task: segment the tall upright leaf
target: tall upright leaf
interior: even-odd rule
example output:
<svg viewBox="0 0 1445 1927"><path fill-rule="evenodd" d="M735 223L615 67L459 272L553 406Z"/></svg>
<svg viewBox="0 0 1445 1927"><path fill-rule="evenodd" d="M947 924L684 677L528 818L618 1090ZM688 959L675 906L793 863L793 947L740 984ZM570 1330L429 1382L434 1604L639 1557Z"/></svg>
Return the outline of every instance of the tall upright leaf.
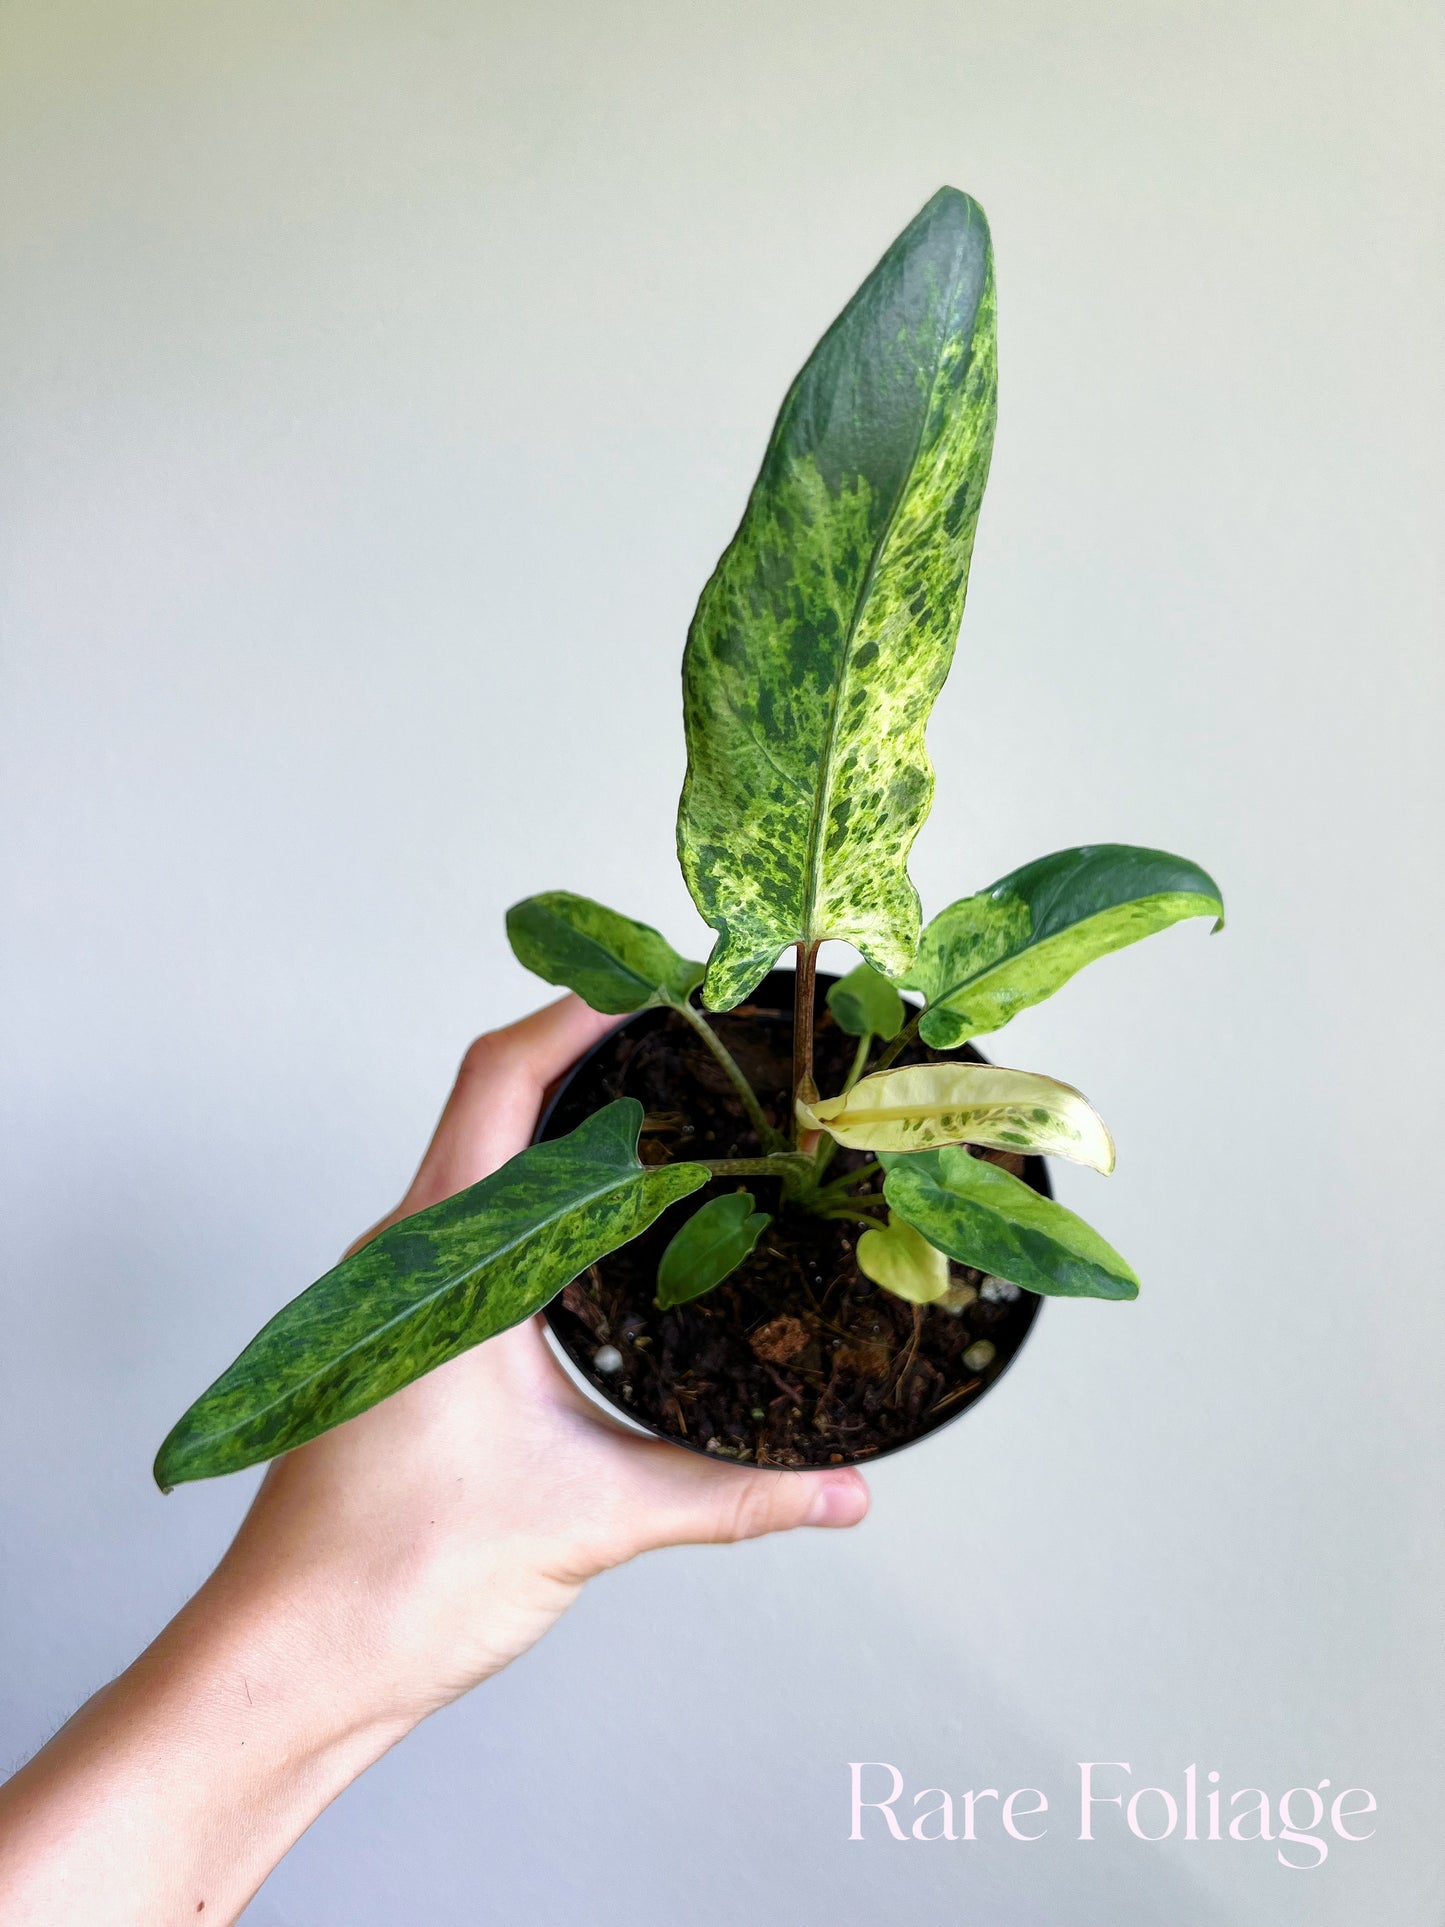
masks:
<svg viewBox="0 0 1445 1927"><path fill-rule="evenodd" d="M161 1487L238 1470L288 1451L371 1406L452 1357L534 1314L590 1263L641 1233L668 1205L699 1188L711 1175L703 1164L682 1163L649 1169L636 1156L644 1109L635 1099L616 1099L565 1137L531 1146L477 1185L395 1224L317 1281L273 1318L181 1419L161 1447L154 1473Z"/></svg>
<svg viewBox="0 0 1445 1927"><path fill-rule="evenodd" d="M928 923L903 986L923 991L928 1006L919 1028L926 1043L945 1050L1002 1026L1017 1012L1048 998L1086 964L1184 919L1208 915L1222 928L1223 906L1218 886L1197 864L1160 851L1116 843L1066 849L1019 868L985 891L952 904Z"/></svg>
<svg viewBox="0 0 1445 1927"><path fill-rule="evenodd" d="M992 444L996 402L995 300L990 240L983 212L967 195L943 188L901 233L820 342L785 398L741 525L700 598L684 656L684 708L689 761L677 824L680 862L697 906L718 934L703 991L708 1006L727 1010L747 995L790 943L845 938L879 969L896 977L913 962L921 916L905 861L932 799L933 776L923 729L952 659Z"/></svg>

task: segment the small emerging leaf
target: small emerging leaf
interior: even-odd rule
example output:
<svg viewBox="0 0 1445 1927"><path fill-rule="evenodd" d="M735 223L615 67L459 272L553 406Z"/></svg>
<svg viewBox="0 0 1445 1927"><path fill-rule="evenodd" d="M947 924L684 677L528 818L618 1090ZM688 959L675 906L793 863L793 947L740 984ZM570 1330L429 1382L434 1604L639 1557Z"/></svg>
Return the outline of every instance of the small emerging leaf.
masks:
<svg viewBox="0 0 1445 1927"><path fill-rule="evenodd" d="M893 983L865 962L832 984L827 993L827 1004L840 1028L849 1035L859 1037L870 1034L889 1040L896 1036L906 1018L904 1002Z"/></svg>
<svg viewBox="0 0 1445 1927"><path fill-rule="evenodd" d="M912 1152L946 1144L972 1143L996 1148L1063 1157L1108 1174L1114 1167L1114 1145L1102 1121L1078 1090L1044 1076L985 1064L943 1062L892 1069L864 1077L846 1095L796 1107L805 1130L825 1130L845 1147L878 1152Z"/></svg>
<svg viewBox="0 0 1445 1927"><path fill-rule="evenodd" d="M985 891L950 905L925 927L914 964L901 984L923 992L928 1004L919 1032L932 1048L947 1049L1004 1025L1018 1012L1048 998L1086 964L1185 919L1207 914L1222 928L1223 906L1217 884L1197 865L1161 851L1107 843L1064 850L1020 868Z"/></svg>
<svg viewBox="0 0 1445 1927"><path fill-rule="evenodd" d="M950 1284L949 1260L919 1231L891 1210L888 1227L865 1230L856 1247L857 1264L867 1277L900 1298L919 1305L938 1302L947 1296Z"/></svg>
<svg viewBox="0 0 1445 1927"><path fill-rule="evenodd" d="M904 1156L882 1155L886 1173L884 1193L891 1210L955 1261L1040 1294L1124 1300L1137 1297L1139 1281L1125 1260L1083 1220L994 1164L975 1157L958 1146Z"/></svg>
<svg viewBox="0 0 1445 1927"><path fill-rule="evenodd" d="M742 1263L772 1220L769 1214L754 1212L754 1199L748 1192L736 1192L709 1199L686 1221L668 1244L657 1269L657 1304L665 1309L690 1301L717 1286Z"/></svg>
<svg viewBox="0 0 1445 1927"><path fill-rule="evenodd" d="M644 1108L626 1097L597 1111L568 1136L529 1147L481 1182L388 1228L283 1308L185 1414L162 1445L154 1472L160 1487L231 1472L287 1452L370 1407L449 1359L532 1315L592 1262L638 1235L668 1206L708 1182L708 1168L695 1162L645 1168L636 1155Z"/></svg>
<svg viewBox="0 0 1445 1927"><path fill-rule="evenodd" d="M928 716L952 660L992 444L996 409L995 292L989 231L981 208L964 193L942 188L903 230L819 342L782 404L741 524L701 596L687 640L683 674L688 766L678 817L678 854L695 904L717 934L703 996L710 1009L729 1010L751 992L789 944L843 938L884 971L903 971L913 960L921 917L906 859L933 797L933 772L923 742Z"/></svg>
<svg viewBox="0 0 1445 1927"><path fill-rule="evenodd" d="M703 979L704 965L682 958L656 930L573 892L552 891L523 900L508 910L506 922L509 940L519 962L549 983L570 988L593 1008L605 1014L622 1015L662 1002L683 1002Z"/></svg>

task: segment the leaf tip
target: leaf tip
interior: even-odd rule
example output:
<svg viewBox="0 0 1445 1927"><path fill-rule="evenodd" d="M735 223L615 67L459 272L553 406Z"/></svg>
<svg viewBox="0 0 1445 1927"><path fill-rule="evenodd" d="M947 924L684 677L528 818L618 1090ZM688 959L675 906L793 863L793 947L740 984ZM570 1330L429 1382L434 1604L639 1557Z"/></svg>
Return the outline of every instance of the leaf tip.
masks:
<svg viewBox="0 0 1445 1927"><path fill-rule="evenodd" d="M153 1463L152 1472L153 1479L162 1496L169 1496L178 1484L184 1482L185 1474L178 1462L178 1456L174 1444L175 1435L174 1430L162 1444Z"/></svg>

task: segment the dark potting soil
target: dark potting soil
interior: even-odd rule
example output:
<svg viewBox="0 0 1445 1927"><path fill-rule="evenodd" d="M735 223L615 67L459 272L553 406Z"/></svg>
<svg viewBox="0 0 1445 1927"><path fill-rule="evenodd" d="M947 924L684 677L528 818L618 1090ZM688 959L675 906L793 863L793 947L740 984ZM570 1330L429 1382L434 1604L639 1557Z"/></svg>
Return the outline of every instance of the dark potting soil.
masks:
<svg viewBox="0 0 1445 1927"><path fill-rule="evenodd" d="M595 1264L552 1303L547 1318L568 1355L604 1397L649 1427L685 1445L743 1462L786 1467L853 1464L906 1444L959 1414L986 1392L1015 1355L1038 1310L1038 1298L954 1265L951 1282L975 1293L961 1310L914 1306L875 1286L856 1266L853 1247L864 1226L781 1209L774 1180L720 1178L662 1214L644 1235ZM682 1017L660 1009L633 1019L578 1068L547 1120L543 1136L558 1137L617 1096L636 1097L646 1112L639 1152L644 1162L758 1156L761 1148L721 1067ZM747 1260L722 1285L686 1305L663 1311L654 1303L658 1259L688 1214L709 1197L745 1188L774 1219ZM792 1015L758 1002L710 1019L780 1129L786 1128L791 1074ZM827 1013L821 982L815 1046L816 1082L825 1094L842 1088L856 1046ZM1042 1190L1048 1185L1040 1160L981 1152ZM867 1161L864 1154L839 1150L828 1172L831 1179ZM942 1056L917 1043L900 1054L899 1063L937 1061ZM621 1369L600 1373L593 1358L607 1346L621 1354ZM856 1194L864 1198L880 1189L876 1179Z"/></svg>

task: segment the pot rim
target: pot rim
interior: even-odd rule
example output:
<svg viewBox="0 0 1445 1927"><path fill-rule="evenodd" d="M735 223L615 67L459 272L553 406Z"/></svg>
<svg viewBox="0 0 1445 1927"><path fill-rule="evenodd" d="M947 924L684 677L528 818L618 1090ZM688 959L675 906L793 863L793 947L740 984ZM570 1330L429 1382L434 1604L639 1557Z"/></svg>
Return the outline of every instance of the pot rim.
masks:
<svg viewBox="0 0 1445 1927"><path fill-rule="evenodd" d="M554 1314L563 1297L560 1290L543 1309L547 1342L570 1379L608 1420L622 1420L634 1436L652 1437L714 1463L735 1465L740 1471L764 1470L814 1472L856 1467L860 1469L927 1443L963 1418L984 1401L1009 1373L1032 1335L1045 1299L1040 1294L1022 1292L1034 1307L1015 1348L990 1383L968 1402L913 1437L856 1455L844 1454L837 1464L790 1467L758 1466L754 1460L738 1460L655 1426L606 1393L571 1356L561 1338ZM586 1052L556 1084L540 1114L531 1142L542 1141L559 1103L580 1074L611 1044L620 1032L641 1019L665 1011L666 1006L654 1006L624 1017ZM789 1017L792 1012L794 971L774 968L744 1001ZM1030 1155L1026 1163L1027 1180L1046 1197L1053 1198L1053 1189L1047 1159ZM837 973L818 971L815 998L822 1005L828 987L839 978Z"/></svg>

